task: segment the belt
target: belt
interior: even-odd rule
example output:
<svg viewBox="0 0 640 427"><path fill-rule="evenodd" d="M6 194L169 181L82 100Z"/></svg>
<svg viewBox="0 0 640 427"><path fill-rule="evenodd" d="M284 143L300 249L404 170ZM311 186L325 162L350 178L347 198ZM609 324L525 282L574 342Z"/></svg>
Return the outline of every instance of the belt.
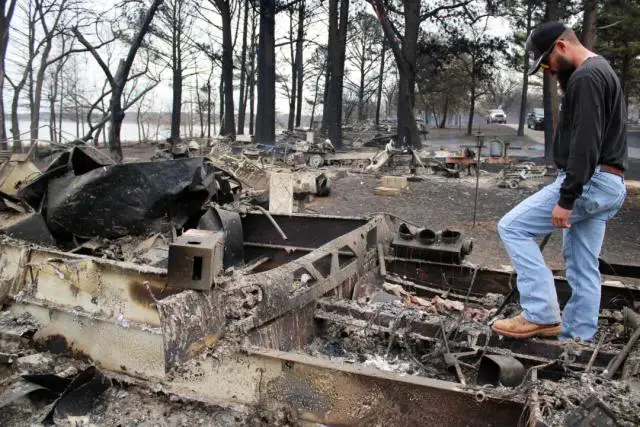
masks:
<svg viewBox="0 0 640 427"><path fill-rule="evenodd" d="M600 171L610 173L624 178L624 174L623 170L615 166L610 165L606 165L602 164L604 165L600 165Z"/></svg>

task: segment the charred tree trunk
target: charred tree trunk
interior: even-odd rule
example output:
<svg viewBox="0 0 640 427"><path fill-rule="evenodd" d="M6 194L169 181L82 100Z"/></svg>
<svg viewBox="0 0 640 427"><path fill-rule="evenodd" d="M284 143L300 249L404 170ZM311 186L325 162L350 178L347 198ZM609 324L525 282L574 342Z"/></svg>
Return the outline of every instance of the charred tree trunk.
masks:
<svg viewBox="0 0 640 427"><path fill-rule="evenodd" d="M211 101L211 75L210 75L206 85L207 91L207 138L209 142L211 139L211 106L212 108Z"/></svg>
<svg viewBox="0 0 640 427"><path fill-rule="evenodd" d="M17 0L10 0L8 3L7 0L1 0L0 3L1 7L0 22L0 122L0 147L3 151L8 149L8 136L5 123L4 92L6 65L6 55L9 39L10 24L16 7Z"/></svg>
<svg viewBox="0 0 640 427"><path fill-rule="evenodd" d="M249 98L249 134L254 136L255 132L255 82L254 78L255 74L254 61L252 61L252 70L250 79Z"/></svg>
<svg viewBox="0 0 640 427"><path fill-rule="evenodd" d="M468 122L467 135L472 135L473 128L473 124L475 112L476 92L476 83L475 72L472 76L471 85L470 103L469 110L469 117Z"/></svg>
<svg viewBox="0 0 640 427"><path fill-rule="evenodd" d="M57 141L62 142L62 123L64 112L64 87L65 89L64 83L64 79L59 79L60 86L59 93L59 106L58 111L59 109L58 120L58 137Z"/></svg>
<svg viewBox="0 0 640 427"><path fill-rule="evenodd" d="M220 135L222 135L224 130L225 122L225 115L224 117L225 109L225 99L224 82L224 78L225 77L221 76L219 86L218 88L219 92L219 100L220 98L219 106L220 112L219 110Z"/></svg>
<svg viewBox="0 0 640 427"><path fill-rule="evenodd" d="M171 116L170 139L171 143L174 144L180 141L181 116L182 112L183 71L182 64L182 29L180 4L176 2L170 6L171 21L171 44L172 90L172 111Z"/></svg>
<svg viewBox="0 0 640 427"><path fill-rule="evenodd" d="M239 100L238 115L237 134L241 135L244 134L245 119L246 113L246 102L247 98L246 96L247 66L246 62L247 58L247 40L248 24L249 4L249 0L244 0L244 18L243 27L240 74Z"/></svg>
<svg viewBox="0 0 640 427"><path fill-rule="evenodd" d="M76 134L79 138L80 136L80 113L79 102L77 97L75 97L74 100L75 121L76 123Z"/></svg>
<svg viewBox="0 0 640 427"><path fill-rule="evenodd" d="M526 51L524 57L524 63L525 65L523 73L523 83L521 97L521 102L519 114L519 120L517 134L519 136L524 136L524 130L526 118L526 113L528 90L528 85L529 79L528 66L530 58L530 54L529 51Z"/></svg>
<svg viewBox="0 0 640 427"><path fill-rule="evenodd" d="M446 96L445 94L445 102L442 120L441 121L438 127L442 129L444 129L446 126L448 115L450 97L448 93Z"/></svg>
<svg viewBox="0 0 640 427"><path fill-rule="evenodd" d="M23 80L21 85L14 87L14 92L12 100L11 111L11 130L13 138L13 146L21 144L20 140L21 136L20 131L20 126L18 113L19 107L20 93L23 87L27 80Z"/></svg>
<svg viewBox="0 0 640 427"><path fill-rule="evenodd" d="M325 82L323 97L323 111L321 127L321 131L324 135L328 133L328 125L332 114L331 109L329 106L329 93L331 92L331 88L335 54L337 33L338 29L338 4L339 0L329 0L329 24L326 65Z"/></svg>
<svg viewBox="0 0 640 427"><path fill-rule="evenodd" d="M118 67L115 78L116 84L112 89L112 94L110 102L111 119L108 134L108 136L110 151L117 163L121 163L123 159L120 136L122 121L124 120L125 114L122 105L122 97L124 86L124 82L126 79L120 84L119 76L124 75L126 65L124 60L121 60Z"/></svg>
<svg viewBox="0 0 640 427"><path fill-rule="evenodd" d="M35 87L31 101L30 108L30 117L31 121L30 132L30 139L32 144L37 140L39 135L40 113L40 108L42 100L42 94L45 81L46 71L48 67L52 62L48 60L52 50L54 37L55 32L59 30L58 25L64 11L68 6L67 2L64 0L58 5L59 9L54 13L56 14L50 28L45 17L46 11L46 6L41 3L36 2L36 9L42 29L44 40L44 48L40 58L40 63L36 76ZM64 43L62 49L64 50Z"/></svg>
<svg viewBox="0 0 640 427"><path fill-rule="evenodd" d="M323 93L323 97L322 101L323 109L320 131L324 134L326 134L327 128L327 122L328 116L325 114L330 84L330 72L331 54L327 51L326 60L325 71L324 75L325 83ZM329 39L331 39L331 35L329 35Z"/></svg>
<svg viewBox="0 0 640 427"><path fill-rule="evenodd" d="M138 31L134 37L125 60L120 60L116 74L113 76L109 70L107 65L101 58L95 48L89 44L76 27L73 31L80 42L89 50L105 73L111 87L110 111L109 146L110 151L115 161L121 163L123 159L120 137L121 126L125 115L122 105L122 96L134 59L146 33L148 32L151 22L163 0L154 0L147 12Z"/></svg>
<svg viewBox="0 0 640 427"><path fill-rule="evenodd" d="M386 50L386 42L383 42L378 80L377 98L376 107L375 125L379 127L380 117L380 112L382 101L382 90L384 78L384 70Z"/></svg>
<svg viewBox="0 0 640 427"><path fill-rule="evenodd" d="M584 46L588 49L593 49L595 45L596 39L596 31L597 9L597 0L584 0L584 5L583 28L581 35L581 41Z"/></svg>
<svg viewBox="0 0 640 427"><path fill-rule="evenodd" d="M314 124L315 112L318 99L318 92L319 82L323 75L323 73L319 72L316 78L315 90L314 95L314 100L312 105L312 109L310 121L309 128L313 130L314 128Z"/></svg>
<svg viewBox="0 0 640 427"><path fill-rule="evenodd" d="M52 43L46 43L40 65L36 74L36 78L33 101L30 107L30 118L31 122L30 131L30 142L33 143L38 139L39 135L40 113L40 109L46 68L45 64L52 47Z"/></svg>
<svg viewBox="0 0 640 427"><path fill-rule="evenodd" d="M49 136L52 142L57 143L57 126L56 117L57 119L56 110L56 106L55 108L57 97L57 82L53 82L52 91L49 95L49 106L50 110L49 125Z"/></svg>
<svg viewBox="0 0 640 427"><path fill-rule="evenodd" d="M530 58L530 52L526 49L524 54L523 75L523 84L522 88L521 101L517 134L519 136L524 136L524 129L526 118L526 113L528 89L529 75L528 71ZM527 35L531 32L533 24L532 21L532 16L533 12L531 3L527 2L527 29Z"/></svg>
<svg viewBox="0 0 640 427"><path fill-rule="evenodd" d="M255 108L255 87L256 83L255 79L256 71L256 30L255 13L252 13L252 25L251 46L250 53L251 57L250 64L249 89L248 87L249 107L250 110L249 115L249 133L254 136L254 120L255 116L254 112Z"/></svg>
<svg viewBox="0 0 640 427"><path fill-rule="evenodd" d="M545 122L545 163L550 166L554 165L553 158L553 141L557 124L558 110L557 78L549 73L544 71L543 84L543 99ZM557 19L558 11L558 0L548 0L546 6L545 17L548 22Z"/></svg>
<svg viewBox="0 0 640 427"><path fill-rule="evenodd" d="M99 143L100 136L102 132L102 128L98 128L94 137L94 143L95 147L99 147L100 144Z"/></svg>
<svg viewBox="0 0 640 427"><path fill-rule="evenodd" d="M305 34L305 30L304 26L305 22L305 3L304 0L299 4L298 17L298 28L296 44L296 54L295 58L297 79L298 77L297 88L296 115L295 126L300 127L301 123L303 92L304 75L303 52L303 43Z"/></svg>
<svg viewBox="0 0 640 427"><path fill-rule="evenodd" d="M632 58L629 54L625 54L622 59L622 64L620 80L621 82L621 87L625 97L625 104L628 110L629 104L629 94L630 90L628 90L628 84L630 77Z"/></svg>
<svg viewBox="0 0 640 427"><path fill-rule="evenodd" d="M361 122L365 120L364 113L364 101L365 93L364 95L365 85L365 74L366 58L363 52L360 58L359 70L360 74L360 78L357 97L358 99L358 121ZM365 46L362 46L364 53Z"/></svg>
<svg viewBox="0 0 640 427"><path fill-rule="evenodd" d="M287 127L289 131L293 130L295 122L295 117L297 94L297 70L294 46L294 44L290 42L291 66L291 91L289 94L289 108L288 123ZM294 39L293 38L293 10L290 15L289 24L290 24L289 33L290 40Z"/></svg>
<svg viewBox="0 0 640 427"><path fill-rule="evenodd" d="M138 141L142 143L144 139L143 136L144 131L142 127L141 120L141 107L139 104L136 114L136 122L138 134Z"/></svg>
<svg viewBox="0 0 640 427"><path fill-rule="evenodd" d="M329 86L327 93L327 99L324 108L323 122L326 117L327 136L335 147L342 147L342 120L343 86L344 70L346 47L349 2L348 0L330 0L330 9L337 10L339 1L340 5L339 21L336 15L329 21L335 25L334 29L335 35L329 39L334 44L329 49L329 54L331 58L329 70L330 71Z"/></svg>
<svg viewBox="0 0 640 427"><path fill-rule="evenodd" d="M222 77L224 81L224 123L221 127L220 131L220 135L228 136L234 139L236 127L235 124L235 113L233 93L233 44L231 26L232 24L229 0L216 0L221 15L222 23L223 43L222 66Z"/></svg>
<svg viewBox="0 0 640 427"><path fill-rule="evenodd" d="M173 87L171 123L170 138L173 144L180 140L181 112L182 104L182 82L183 78L182 74L181 55L180 53L176 52L176 58L174 59L172 73L172 81ZM173 48L179 52L180 48L181 47L177 46Z"/></svg>
<svg viewBox="0 0 640 427"><path fill-rule="evenodd" d="M257 117L255 129L256 142L271 144L275 142L275 79L276 75L275 66L275 17L276 9L275 0L260 0L260 32L258 50L258 94Z"/></svg>
<svg viewBox="0 0 640 427"><path fill-rule="evenodd" d="M543 78L543 99L544 115L545 157L545 163L550 166L553 165L553 158L552 154L553 150L553 142L555 131L553 113L553 95L557 93L557 84L556 79L551 76L550 73L545 72Z"/></svg>
<svg viewBox="0 0 640 427"><path fill-rule="evenodd" d="M197 111L200 127L200 139L204 138L205 132L205 125L204 120L205 112L203 106L203 104L200 93L201 89L198 84L198 79L196 74L196 93Z"/></svg>
<svg viewBox="0 0 640 427"><path fill-rule="evenodd" d="M374 7L380 21L388 43L392 50L397 66L399 77L399 92L397 113L398 131L398 143L402 146L407 146L420 149L422 145L418 130L414 112L415 98L415 74L417 54L417 42L420 20L420 2L410 1L404 2L405 31L402 46L399 45L383 6L381 0L374 0Z"/></svg>

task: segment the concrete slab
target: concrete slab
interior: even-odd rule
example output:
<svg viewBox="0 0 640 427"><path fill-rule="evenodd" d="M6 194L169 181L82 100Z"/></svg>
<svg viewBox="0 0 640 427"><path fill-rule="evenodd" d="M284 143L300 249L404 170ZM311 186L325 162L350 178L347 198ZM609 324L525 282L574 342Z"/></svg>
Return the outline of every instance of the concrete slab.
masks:
<svg viewBox="0 0 640 427"><path fill-rule="evenodd" d="M381 179L381 187L391 188L395 188L403 190L408 188L408 182L406 177L398 176L383 176Z"/></svg>
<svg viewBox="0 0 640 427"><path fill-rule="evenodd" d="M270 180L269 203L269 211L274 214L289 215L293 214L293 189L294 181L292 173L281 173L270 173Z"/></svg>
<svg viewBox="0 0 640 427"><path fill-rule="evenodd" d="M401 189L397 188L382 187L381 185L381 187L377 187L374 191L375 196L376 195L389 196L397 196L401 194Z"/></svg>

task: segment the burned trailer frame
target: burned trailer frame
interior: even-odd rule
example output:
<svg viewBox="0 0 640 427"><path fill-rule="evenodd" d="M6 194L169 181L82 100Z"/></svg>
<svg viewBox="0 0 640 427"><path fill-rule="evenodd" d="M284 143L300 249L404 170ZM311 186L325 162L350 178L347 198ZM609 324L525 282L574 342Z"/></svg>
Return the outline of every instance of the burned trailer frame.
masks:
<svg viewBox="0 0 640 427"><path fill-rule="evenodd" d="M453 382L387 372L363 366L346 364L294 352L322 332L322 323L336 321L336 316L325 316L361 295L369 284L378 280L381 259L388 275L404 265L404 261L390 256L391 244L402 221L385 214L366 218L348 218L305 215L273 216L289 239L285 240L262 213L248 213L243 218L244 267L233 268L208 292L167 288L167 270L46 249L7 239L0 244L0 298L6 297L13 313L30 313L40 325L33 338L53 350L86 355L111 376L162 388L166 391L223 406L262 406L273 410L283 404L296 410L301 420L332 425L367 425L375 421L393 425L419 425L427 420L430 425L486 425L489 419L496 425L518 425L525 409L529 415L538 413L532 403L506 398ZM427 263L435 270L415 287L444 291L456 285L460 294L467 290L474 267ZM474 345L500 348L529 357L531 364L558 355L559 347L552 342L538 342L531 348L509 346L478 335ZM472 296L492 291L506 295L512 287L512 274L485 269L478 271ZM431 323L416 324L416 333L434 339L437 328ZM605 286L607 295L614 297L637 292L624 287ZM383 316L370 322L373 328L389 328L390 319ZM610 354L602 351L594 366L600 370L610 359ZM349 312L345 319L370 321L365 315ZM579 366L591 353L586 353L575 361Z"/></svg>

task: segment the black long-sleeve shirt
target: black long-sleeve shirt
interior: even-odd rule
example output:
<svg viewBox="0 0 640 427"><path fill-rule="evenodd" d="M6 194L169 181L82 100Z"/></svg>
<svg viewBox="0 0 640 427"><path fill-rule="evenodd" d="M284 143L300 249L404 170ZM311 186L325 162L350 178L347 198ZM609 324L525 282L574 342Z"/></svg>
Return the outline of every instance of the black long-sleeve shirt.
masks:
<svg viewBox="0 0 640 427"><path fill-rule="evenodd" d="M566 171L566 177L561 187L558 205L566 209L572 209L576 199L581 197L583 186L592 176L597 166L602 164L615 166L624 171L627 167L627 133L626 126L627 114L625 101L620 82L615 72L604 58L596 56L588 59L572 74L568 82L567 89L554 142L554 160L558 168Z"/></svg>

